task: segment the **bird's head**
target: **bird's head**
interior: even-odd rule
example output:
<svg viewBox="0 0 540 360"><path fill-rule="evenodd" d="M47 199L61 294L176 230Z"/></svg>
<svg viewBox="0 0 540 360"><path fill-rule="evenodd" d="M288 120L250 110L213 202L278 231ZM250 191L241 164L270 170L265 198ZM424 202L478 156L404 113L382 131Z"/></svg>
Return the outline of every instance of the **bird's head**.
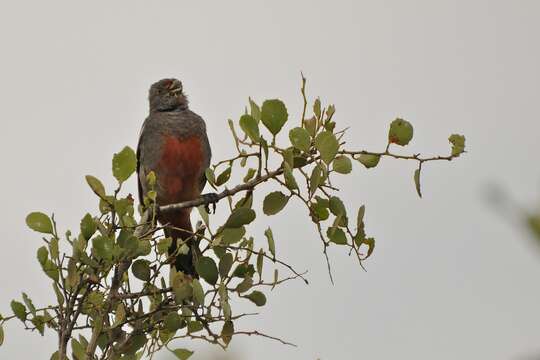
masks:
<svg viewBox="0 0 540 360"><path fill-rule="evenodd" d="M173 78L169 78L163 79L155 83L150 87L149 93L150 111L171 111L188 108L187 107L188 102L186 97L183 93L183 89L181 81Z"/></svg>

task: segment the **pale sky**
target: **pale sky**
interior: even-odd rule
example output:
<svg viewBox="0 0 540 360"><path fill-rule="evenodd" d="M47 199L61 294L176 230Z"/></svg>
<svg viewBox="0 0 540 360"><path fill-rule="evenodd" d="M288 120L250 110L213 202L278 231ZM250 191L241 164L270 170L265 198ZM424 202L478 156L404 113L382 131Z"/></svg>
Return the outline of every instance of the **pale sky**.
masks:
<svg viewBox="0 0 540 360"><path fill-rule="evenodd" d="M330 284L320 243L302 206L290 204L284 213L270 218L262 215L251 229L260 244L265 244L263 230L272 225L279 255L299 269L309 269L310 286L297 281L274 290L259 317L238 324L245 329L258 329L300 345L297 349L259 338L234 338L230 351L234 359L319 359L528 359L540 355L540 252L529 245L526 231L494 210L484 196L487 184L499 184L524 205L537 205L540 199L538 158L540 73L540 1L381 1L142 1L45 1L3 0L0 4L0 118L3 126L0 154L4 170L0 180L4 210L0 223L0 237L4 245L0 254L0 314L10 314L9 302L24 290L41 306L53 300L50 284L34 258L40 237L24 226L26 213L37 210L56 214L62 230L77 228L81 217L97 205L83 178L92 173L111 186L110 157L125 145L136 146L138 131L147 113L147 89L152 82L164 77L181 78L194 110L206 119L215 161L235 153L225 120L239 118L250 95L260 102L267 98L282 98L293 119L301 112L300 70L308 77L308 95L336 105L338 126L351 128L347 140L358 149L384 150L389 122L399 115L415 126L415 137L404 153L447 154L450 148L446 138L453 132L466 134L468 154L451 163L426 164L423 174L423 200L417 197L412 179L414 163L384 159L378 168L367 171L359 164L354 164L354 173L338 183L352 210L365 203L367 231L377 239L377 247L364 273L344 251L331 250L336 285ZM0 348L0 359L48 359L57 342L51 331L45 338L25 332L14 322L7 327L5 344ZM214 350L207 344L184 342L177 345L198 350L192 359L206 359ZM254 311L252 304L237 302L238 311ZM137 192L133 178L127 190ZM217 223L227 214L218 210Z"/></svg>

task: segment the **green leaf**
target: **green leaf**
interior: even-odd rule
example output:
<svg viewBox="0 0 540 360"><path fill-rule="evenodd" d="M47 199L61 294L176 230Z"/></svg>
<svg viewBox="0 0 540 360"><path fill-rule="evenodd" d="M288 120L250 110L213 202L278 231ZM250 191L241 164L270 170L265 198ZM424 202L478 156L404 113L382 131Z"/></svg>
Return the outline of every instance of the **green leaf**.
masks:
<svg viewBox="0 0 540 360"><path fill-rule="evenodd" d="M182 360L186 360L190 358L193 354L195 352L191 351L187 350L187 349L180 348L172 351L178 359Z"/></svg>
<svg viewBox="0 0 540 360"><path fill-rule="evenodd" d="M250 113L253 118L258 122L261 120L261 111L258 105L250 98L249 97L250 109Z"/></svg>
<svg viewBox="0 0 540 360"><path fill-rule="evenodd" d="M322 180L322 171L318 164L312 170L309 180L309 195L313 195L321 184Z"/></svg>
<svg viewBox="0 0 540 360"><path fill-rule="evenodd" d="M87 213L83 218L81 221L80 226L81 232L83 236L86 240L88 240L93 236L97 229L97 225L91 215Z"/></svg>
<svg viewBox="0 0 540 360"><path fill-rule="evenodd" d="M229 228L237 228L250 223L254 220L256 216L255 212L251 209L242 207L234 210L229 217L224 226L224 227Z"/></svg>
<svg viewBox="0 0 540 360"><path fill-rule="evenodd" d="M28 296L27 294L23 292L22 295L23 300L26 306L35 317L36 315L36 309L32 301Z"/></svg>
<svg viewBox="0 0 540 360"><path fill-rule="evenodd" d="M73 354L76 360L86 360L86 352L84 348L76 339L72 339L71 344Z"/></svg>
<svg viewBox="0 0 540 360"><path fill-rule="evenodd" d="M43 269L47 276L49 276L53 281L57 282L59 277L59 272L58 268L52 261L48 260L47 260L43 266L42 265Z"/></svg>
<svg viewBox="0 0 540 360"><path fill-rule="evenodd" d="M46 263L48 259L48 251L46 247L47 246L43 246L39 248L37 252L37 258L39 262L42 266L43 267Z"/></svg>
<svg viewBox="0 0 540 360"><path fill-rule="evenodd" d="M221 336L224 341L226 345L228 345L232 339L235 330L234 329L234 325L232 321L229 320L224 323L221 333Z"/></svg>
<svg viewBox="0 0 540 360"><path fill-rule="evenodd" d="M256 260L257 269L258 274L259 272L259 276L261 279L263 274L264 256L264 252L262 248L261 248L257 256L257 262Z"/></svg>
<svg viewBox="0 0 540 360"><path fill-rule="evenodd" d="M250 115L243 115L240 119L239 123L241 128L248 137L255 143L259 142L260 136L258 125L258 121L255 118Z"/></svg>
<svg viewBox="0 0 540 360"><path fill-rule="evenodd" d="M205 294L202 286L198 279L193 279L192 283L193 291L193 295L194 299L198 305L202 305L204 304L204 300Z"/></svg>
<svg viewBox="0 0 540 360"><path fill-rule="evenodd" d="M298 189L298 185L295 178L293 174L293 171L291 167L288 163L284 162L283 164L283 168L284 172L283 171L285 183L288 189L295 190L293 189Z"/></svg>
<svg viewBox="0 0 540 360"><path fill-rule="evenodd" d="M315 137L315 135L317 131L317 119L314 117L310 118L312 119L305 119L304 122L304 126L308 132L311 137Z"/></svg>
<svg viewBox="0 0 540 360"><path fill-rule="evenodd" d="M215 285L218 279L218 270L216 265L213 259L209 257L202 257L197 260L196 267L197 273L207 282L212 285Z"/></svg>
<svg viewBox="0 0 540 360"><path fill-rule="evenodd" d="M290 130L289 134L289 138L293 146L298 149L305 152L309 152L311 142L310 141L310 136L307 130L301 127L297 127Z"/></svg>
<svg viewBox="0 0 540 360"><path fill-rule="evenodd" d="M111 260L112 258L113 247L114 245L111 239L101 235L96 237L92 240L93 250L96 256L102 259L107 260Z"/></svg>
<svg viewBox="0 0 540 360"><path fill-rule="evenodd" d="M272 228L267 228L264 233L267 239L270 253L272 254L275 259L275 243L272 230L270 229Z"/></svg>
<svg viewBox="0 0 540 360"><path fill-rule="evenodd" d="M341 228L337 227L329 227L327 230L327 235L331 242L332 242L339 245L345 245L347 244L347 240L346 236L344 232Z"/></svg>
<svg viewBox="0 0 540 360"><path fill-rule="evenodd" d="M2 346L4 341L4 330L2 325L0 325L0 346Z"/></svg>
<svg viewBox="0 0 540 360"><path fill-rule="evenodd" d="M129 147L127 146L118 153L114 154L112 162L112 168L114 177L117 179L119 183L122 183L128 179L136 170L137 164L137 160L135 152Z"/></svg>
<svg viewBox="0 0 540 360"><path fill-rule="evenodd" d="M157 245L158 254L162 255L163 254L167 253L172 244L172 238L163 238L161 239L160 239Z"/></svg>
<svg viewBox="0 0 540 360"><path fill-rule="evenodd" d="M288 116L287 110L283 102L277 99L267 100L263 103L262 107L261 116L261 121L271 133L275 136L280 131L287 120Z"/></svg>
<svg viewBox="0 0 540 360"><path fill-rule="evenodd" d="M179 329L182 327L182 319L178 313L176 312L170 312L165 318L163 322L164 327L169 331L169 332L174 333Z"/></svg>
<svg viewBox="0 0 540 360"><path fill-rule="evenodd" d="M366 168L372 168L377 166L380 160L380 155L366 154L362 154L356 158L359 162L363 164Z"/></svg>
<svg viewBox="0 0 540 360"><path fill-rule="evenodd" d="M363 228L364 224L364 221L363 221L365 214L365 205L361 205L359 209L357 215L357 229Z"/></svg>
<svg viewBox="0 0 540 360"><path fill-rule="evenodd" d="M151 277L150 262L147 260L143 259L139 259L134 262L132 266L132 272L135 277L143 281L149 281Z"/></svg>
<svg viewBox="0 0 540 360"><path fill-rule="evenodd" d="M275 191L268 194L265 198L263 202L263 212L267 215L275 215L285 207L289 199L289 197L279 191Z"/></svg>
<svg viewBox="0 0 540 360"><path fill-rule="evenodd" d="M344 205L340 198L335 196L332 196L329 200L329 207L331 212L336 216L346 216L346 210Z"/></svg>
<svg viewBox="0 0 540 360"><path fill-rule="evenodd" d="M106 194L105 193L105 189L103 185L100 180L93 176L89 175L85 177L88 184L94 193L100 197L100 198L104 198Z"/></svg>
<svg viewBox="0 0 540 360"><path fill-rule="evenodd" d="M219 268L219 273L222 279L226 278L232 266L234 260L232 254L228 253L227 253L220 259Z"/></svg>
<svg viewBox="0 0 540 360"><path fill-rule="evenodd" d="M322 112L321 107L321 102L319 98L317 98L314 102L313 109L315 115L319 120L321 117Z"/></svg>
<svg viewBox="0 0 540 360"><path fill-rule="evenodd" d="M343 174L347 174L351 172L352 170L352 165L351 161L348 156L342 155L337 157L336 157L333 162L333 170L339 173Z"/></svg>
<svg viewBox="0 0 540 360"><path fill-rule="evenodd" d="M414 173L414 179L416 190L420 198L422 197L420 179L420 174L421 170L420 169L416 169Z"/></svg>
<svg viewBox="0 0 540 360"><path fill-rule="evenodd" d="M28 227L37 232L51 234L53 234L53 225L51 220L46 214L39 212L31 212L26 218L26 223Z"/></svg>
<svg viewBox="0 0 540 360"><path fill-rule="evenodd" d="M253 168L249 168L244 178L243 179L244 182L247 182L252 179L255 174L256 174L257 170Z"/></svg>
<svg viewBox="0 0 540 360"><path fill-rule="evenodd" d="M189 321L188 324L188 332L191 333L195 333L204 329L203 324L199 321Z"/></svg>
<svg viewBox="0 0 540 360"><path fill-rule="evenodd" d="M449 141L452 145L452 153L451 151L452 156L456 156L457 157L465 151L465 137L462 135L457 134L453 134L449 137Z"/></svg>
<svg viewBox="0 0 540 360"><path fill-rule="evenodd" d="M375 239L373 238L368 238L364 240L363 243L369 246L368 252L367 253L365 259L369 258L373 252L375 247Z"/></svg>
<svg viewBox="0 0 540 360"><path fill-rule="evenodd" d="M248 299L258 306L261 307L265 305L267 300L265 295L261 292L256 290L254 291L248 295L247 295L244 297Z"/></svg>
<svg viewBox="0 0 540 360"><path fill-rule="evenodd" d="M389 143L394 143L403 146L407 145L413 137L413 128L411 124L407 121L400 118L396 118L395 120L391 122L388 137Z"/></svg>
<svg viewBox="0 0 540 360"><path fill-rule="evenodd" d="M244 235L245 235L246 231L245 227L243 226L242 226L238 228L224 228L221 234L221 242L222 244L227 246L235 243L241 240Z"/></svg>
<svg viewBox="0 0 540 360"><path fill-rule="evenodd" d="M235 290L240 294L246 292L253 287L253 281L252 277L246 276L243 281L239 284L237 286Z"/></svg>
<svg viewBox="0 0 540 360"><path fill-rule="evenodd" d="M228 168L224 170L221 174L219 174L215 182L216 187L217 186L220 186L226 183L230 178L230 177L232 169L230 166Z"/></svg>
<svg viewBox="0 0 540 360"><path fill-rule="evenodd" d="M20 320L24 322L26 319L26 307L21 303L15 300L12 300L10 304L12 310L14 315Z"/></svg>
<svg viewBox="0 0 540 360"><path fill-rule="evenodd" d="M319 133L315 139L315 146L319 152L321 156L321 158L326 164L330 164L334 159L337 153L339 148L339 144L334 134L328 131L324 131Z"/></svg>
<svg viewBox="0 0 540 360"><path fill-rule="evenodd" d="M215 176L215 175L212 169L211 168L207 168L205 171L205 176L208 182L213 186L215 186L215 181L216 183Z"/></svg>

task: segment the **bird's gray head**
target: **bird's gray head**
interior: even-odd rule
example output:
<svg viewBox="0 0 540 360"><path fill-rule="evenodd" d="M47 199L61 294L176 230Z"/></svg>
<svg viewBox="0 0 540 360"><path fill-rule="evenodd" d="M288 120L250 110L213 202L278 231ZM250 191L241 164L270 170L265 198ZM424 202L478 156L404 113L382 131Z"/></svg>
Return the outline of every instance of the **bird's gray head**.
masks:
<svg viewBox="0 0 540 360"><path fill-rule="evenodd" d="M149 92L150 111L154 112L155 111L161 112L178 110L187 108L188 104L187 98L183 93L183 89L181 81L173 78L167 78L159 81L151 85Z"/></svg>

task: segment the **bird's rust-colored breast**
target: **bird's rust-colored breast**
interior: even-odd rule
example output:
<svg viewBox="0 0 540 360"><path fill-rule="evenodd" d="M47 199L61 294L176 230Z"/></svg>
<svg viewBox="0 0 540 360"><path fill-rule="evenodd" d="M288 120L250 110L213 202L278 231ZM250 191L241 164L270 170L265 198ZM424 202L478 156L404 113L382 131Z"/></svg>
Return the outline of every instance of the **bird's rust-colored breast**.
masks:
<svg viewBox="0 0 540 360"><path fill-rule="evenodd" d="M164 142L163 149L158 168L158 179L162 187L166 193L167 202L184 201L198 196L200 177L203 171L202 167L204 155L200 137L194 136L182 139L172 136L164 136Z"/></svg>

